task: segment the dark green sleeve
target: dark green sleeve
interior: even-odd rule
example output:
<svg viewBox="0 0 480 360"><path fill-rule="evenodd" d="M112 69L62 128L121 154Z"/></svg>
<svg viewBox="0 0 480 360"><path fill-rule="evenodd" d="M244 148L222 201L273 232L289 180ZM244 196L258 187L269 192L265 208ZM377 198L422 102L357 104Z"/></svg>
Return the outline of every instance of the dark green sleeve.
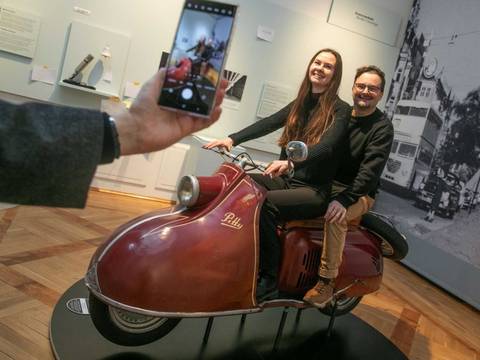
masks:
<svg viewBox="0 0 480 360"><path fill-rule="evenodd" d="M232 139L235 146L241 143L264 136L279 129L285 125L292 106L294 102L292 102L277 112L266 118L262 119L243 129L236 133L230 135L228 136Z"/></svg>
<svg viewBox="0 0 480 360"><path fill-rule="evenodd" d="M103 118L101 112L84 109L76 109L46 104L32 103L16 105L0 101L0 201L19 204L71 207L84 207L91 181L101 157L104 132Z"/></svg>
<svg viewBox="0 0 480 360"><path fill-rule="evenodd" d="M376 189L382 172L388 159L393 139L394 133L392 124L387 120L384 124L375 131L365 150L365 155L360 165L359 170L352 184L336 196L334 200L338 201L346 208L358 201L359 198L368 194Z"/></svg>

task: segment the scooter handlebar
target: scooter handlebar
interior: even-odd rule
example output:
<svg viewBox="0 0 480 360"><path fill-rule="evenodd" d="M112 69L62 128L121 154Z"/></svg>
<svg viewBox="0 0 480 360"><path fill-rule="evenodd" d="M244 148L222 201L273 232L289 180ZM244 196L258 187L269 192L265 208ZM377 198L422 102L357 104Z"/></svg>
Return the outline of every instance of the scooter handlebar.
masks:
<svg viewBox="0 0 480 360"><path fill-rule="evenodd" d="M221 155L221 156L225 156L231 159L233 163L238 162L239 166L245 170L259 169L258 170L262 171L262 172L266 170L266 166L256 163L250 156L247 152L241 152L240 154L236 155L223 148L214 148L208 149L217 153ZM247 165L251 167L251 169L247 169Z"/></svg>

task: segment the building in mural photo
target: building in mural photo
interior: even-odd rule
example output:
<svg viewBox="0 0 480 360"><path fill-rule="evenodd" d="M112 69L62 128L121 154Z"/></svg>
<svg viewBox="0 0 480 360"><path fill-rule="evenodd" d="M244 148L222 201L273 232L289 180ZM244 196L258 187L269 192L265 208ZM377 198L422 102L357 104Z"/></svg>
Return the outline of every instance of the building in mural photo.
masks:
<svg viewBox="0 0 480 360"><path fill-rule="evenodd" d="M439 248L480 269L480 243L477 232L480 215L480 73L476 64L480 50L480 28L477 20L480 13L480 4L465 0L463 5L444 0L415 0L386 100L385 112L393 124L395 132L394 141L386 167L382 175L382 190L376 207L377 211L388 214L401 229L415 238L429 241ZM455 13L464 20L459 22L446 21L445 16Z"/></svg>

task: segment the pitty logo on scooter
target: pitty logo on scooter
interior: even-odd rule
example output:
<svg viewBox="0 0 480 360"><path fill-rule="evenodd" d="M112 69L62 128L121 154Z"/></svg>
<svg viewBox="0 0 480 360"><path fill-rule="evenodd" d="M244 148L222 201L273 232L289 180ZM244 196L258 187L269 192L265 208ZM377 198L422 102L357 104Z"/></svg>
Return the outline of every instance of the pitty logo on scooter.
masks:
<svg viewBox="0 0 480 360"><path fill-rule="evenodd" d="M221 221L221 224L225 226L233 228L239 230L243 227L243 224L241 224L241 218L236 216L234 212L229 212L227 213L226 213Z"/></svg>

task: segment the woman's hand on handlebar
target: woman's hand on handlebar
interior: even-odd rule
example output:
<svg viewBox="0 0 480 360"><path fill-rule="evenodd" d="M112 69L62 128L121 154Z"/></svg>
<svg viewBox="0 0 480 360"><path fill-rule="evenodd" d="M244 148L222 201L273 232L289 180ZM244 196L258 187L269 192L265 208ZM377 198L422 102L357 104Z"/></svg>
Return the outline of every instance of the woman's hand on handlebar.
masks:
<svg viewBox="0 0 480 360"><path fill-rule="evenodd" d="M224 149L228 151L230 151L232 149L233 145L233 141L231 138L227 137L227 138L220 140L215 140L208 143L202 146L203 148L207 149L211 149L216 147L220 149Z"/></svg>
<svg viewBox="0 0 480 360"><path fill-rule="evenodd" d="M266 176L270 176L271 178L280 176L288 172L288 161L284 160L277 160L272 162L267 166L267 167L263 174Z"/></svg>

